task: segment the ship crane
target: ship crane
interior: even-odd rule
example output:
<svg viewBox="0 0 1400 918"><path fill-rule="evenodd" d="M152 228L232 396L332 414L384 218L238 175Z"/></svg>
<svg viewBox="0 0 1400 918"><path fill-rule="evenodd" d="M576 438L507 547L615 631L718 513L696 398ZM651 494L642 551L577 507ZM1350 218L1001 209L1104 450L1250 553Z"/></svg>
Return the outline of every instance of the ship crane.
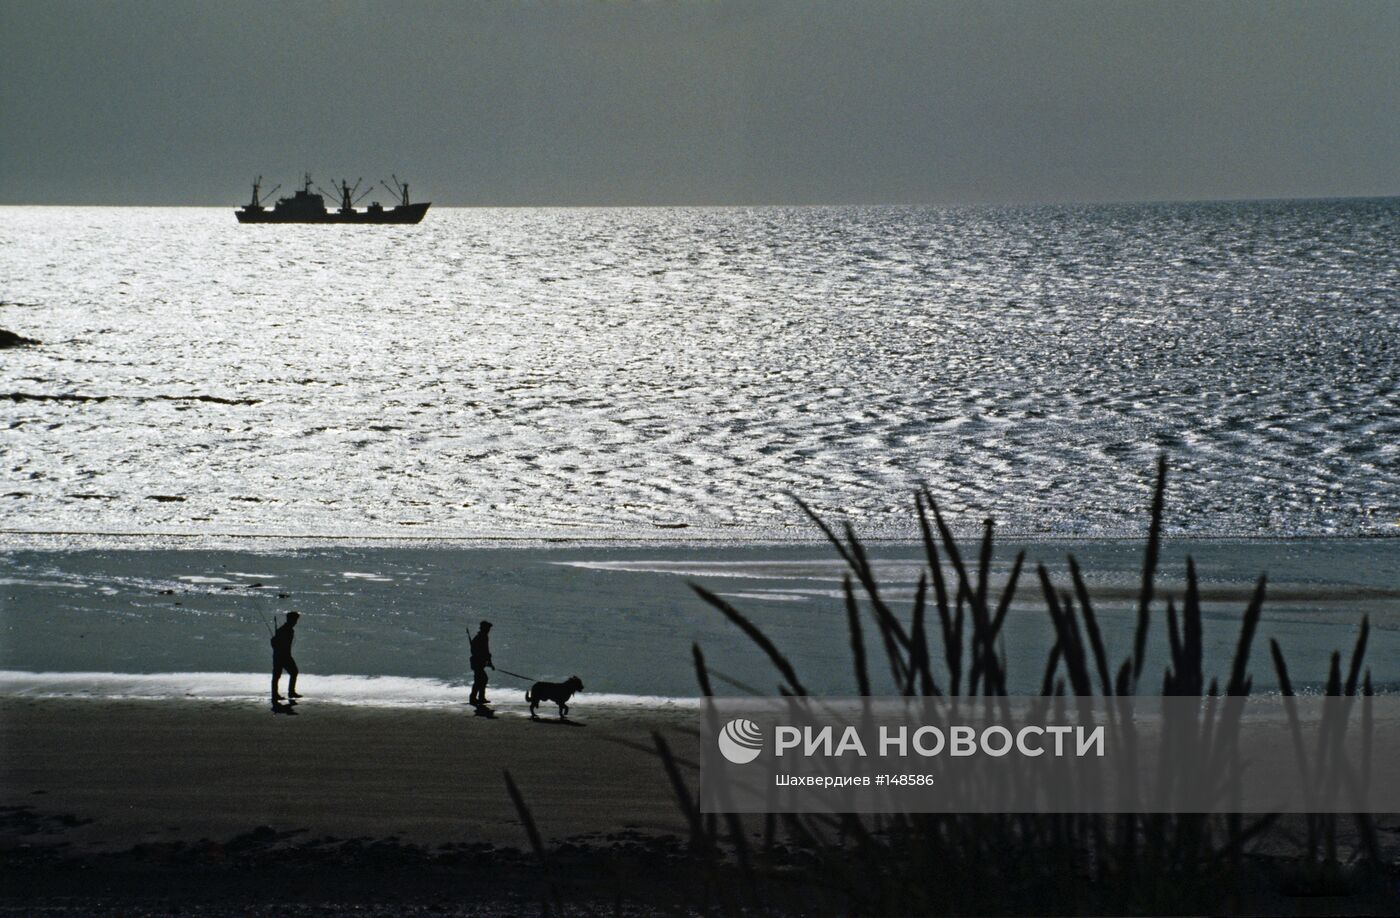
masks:
<svg viewBox="0 0 1400 918"><path fill-rule="evenodd" d="M408 207L410 203L408 183L399 181L395 175L391 175L395 187L391 187L381 179L381 183L386 189L400 198L400 206Z"/></svg>
<svg viewBox="0 0 1400 918"><path fill-rule="evenodd" d="M354 207L372 188L368 189L357 197L353 197L363 181L361 177L353 188L348 184L348 180L344 179L336 186L340 200L340 211L345 212L353 211Z"/></svg>
<svg viewBox="0 0 1400 918"><path fill-rule="evenodd" d="M253 183L252 199L249 208L252 209L258 209L263 208L262 197L260 190L262 179L261 174ZM281 186L278 183L272 190L267 193L267 197L274 195Z"/></svg>
<svg viewBox="0 0 1400 918"><path fill-rule="evenodd" d="M359 178L353 188L347 188L348 181L343 179L341 184L342 198L342 202L349 202L348 206L352 206L356 205L373 190L373 185L367 187L365 191L354 197L353 201L350 200L358 190L363 182L363 178Z"/></svg>

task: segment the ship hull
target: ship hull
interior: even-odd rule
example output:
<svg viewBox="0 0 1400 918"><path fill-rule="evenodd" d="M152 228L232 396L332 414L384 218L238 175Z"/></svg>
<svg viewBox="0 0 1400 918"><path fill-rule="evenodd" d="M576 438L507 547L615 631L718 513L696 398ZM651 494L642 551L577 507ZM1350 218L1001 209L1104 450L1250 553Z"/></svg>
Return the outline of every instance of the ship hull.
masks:
<svg viewBox="0 0 1400 918"><path fill-rule="evenodd" d="M428 202L397 206L379 211L352 211L348 213L330 211L320 214L280 214L273 210L252 211L245 209L234 211L239 223L300 224L416 224L421 221L430 206Z"/></svg>

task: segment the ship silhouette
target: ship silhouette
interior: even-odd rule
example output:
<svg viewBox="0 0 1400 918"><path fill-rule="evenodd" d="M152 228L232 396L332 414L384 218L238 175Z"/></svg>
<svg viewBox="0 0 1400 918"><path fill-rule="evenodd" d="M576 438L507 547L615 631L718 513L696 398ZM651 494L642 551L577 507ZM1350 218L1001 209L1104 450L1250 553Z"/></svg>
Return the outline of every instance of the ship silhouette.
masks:
<svg viewBox="0 0 1400 918"><path fill-rule="evenodd" d="M239 223L321 223L374 224L415 224L421 222L431 202L410 203L408 184L393 176L394 188L381 180L381 185L400 199L398 204L387 209L377 201L358 211L355 205L375 187L371 184L358 199L354 196L362 180L358 180L353 189L345 179L335 187L341 203L337 210L328 210L325 203L327 195L317 187L314 192L312 177L306 173L302 188L289 197L280 198L270 210L264 205L261 193L261 175L254 181L251 201L235 211ZM276 186L269 194L277 192Z"/></svg>

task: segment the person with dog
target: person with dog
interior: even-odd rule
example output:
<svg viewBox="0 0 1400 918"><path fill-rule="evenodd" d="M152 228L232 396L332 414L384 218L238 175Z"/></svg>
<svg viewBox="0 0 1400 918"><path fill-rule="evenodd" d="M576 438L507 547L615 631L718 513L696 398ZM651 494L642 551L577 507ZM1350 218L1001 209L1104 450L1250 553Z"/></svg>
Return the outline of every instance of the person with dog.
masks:
<svg viewBox="0 0 1400 918"><path fill-rule="evenodd" d="M291 652L294 635L294 629L300 617L298 611L291 611L287 613L285 622L277 628L271 639L273 653L272 688L272 700L275 705L285 699L280 693L280 681L284 670L289 674L288 697L295 699L301 697L296 690L299 671Z"/></svg>
<svg viewBox="0 0 1400 918"><path fill-rule="evenodd" d="M494 669L489 644L489 635L492 625L489 621L482 620L477 635L469 637L470 649L469 663L474 677L468 704L485 706L488 702L485 694L488 681L486 668Z"/></svg>

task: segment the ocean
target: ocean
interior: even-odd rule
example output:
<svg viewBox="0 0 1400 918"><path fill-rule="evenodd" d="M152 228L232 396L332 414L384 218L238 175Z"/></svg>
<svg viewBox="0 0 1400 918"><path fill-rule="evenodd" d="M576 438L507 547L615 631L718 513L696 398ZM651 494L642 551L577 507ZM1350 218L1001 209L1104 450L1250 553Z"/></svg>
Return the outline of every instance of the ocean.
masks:
<svg viewBox="0 0 1400 918"><path fill-rule="evenodd" d="M793 497L872 540L892 594L907 606L917 571L912 490L925 483L963 534L993 516L1006 543L996 557L1000 579L1016 547L1060 570L1069 551L1095 576L1115 657L1124 648L1155 457L1169 456L1167 579L1179 586L1182 556L1193 553L1210 585L1211 659L1224 665L1253 577L1268 570L1275 592L1260 631L1286 648L1298 682L1323 679L1330 650L1349 647L1362 613L1374 626L1369 656L1381 684L1399 680L1400 465L1400 199L1007 208L433 209L420 227L238 226L229 208L0 207L0 326L44 343L0 352L0 693L157 694L265 692L265 619L294 607L306 613L296 647L309 679L334 676L339 697L393 703L453 698L471 621L493 619L501 666L537 677L581 675L591 692L624 696L693 696L692 641L731 682L772 692L775 678L735 629L692 595L691 580L723 593L776 635L820 691L852 692L837 567ZM1008 655L1035 689L1051 629L1029 575L1008 627ZM1256 685L1271 683L1266 647L1256 644Z"/></svg>

